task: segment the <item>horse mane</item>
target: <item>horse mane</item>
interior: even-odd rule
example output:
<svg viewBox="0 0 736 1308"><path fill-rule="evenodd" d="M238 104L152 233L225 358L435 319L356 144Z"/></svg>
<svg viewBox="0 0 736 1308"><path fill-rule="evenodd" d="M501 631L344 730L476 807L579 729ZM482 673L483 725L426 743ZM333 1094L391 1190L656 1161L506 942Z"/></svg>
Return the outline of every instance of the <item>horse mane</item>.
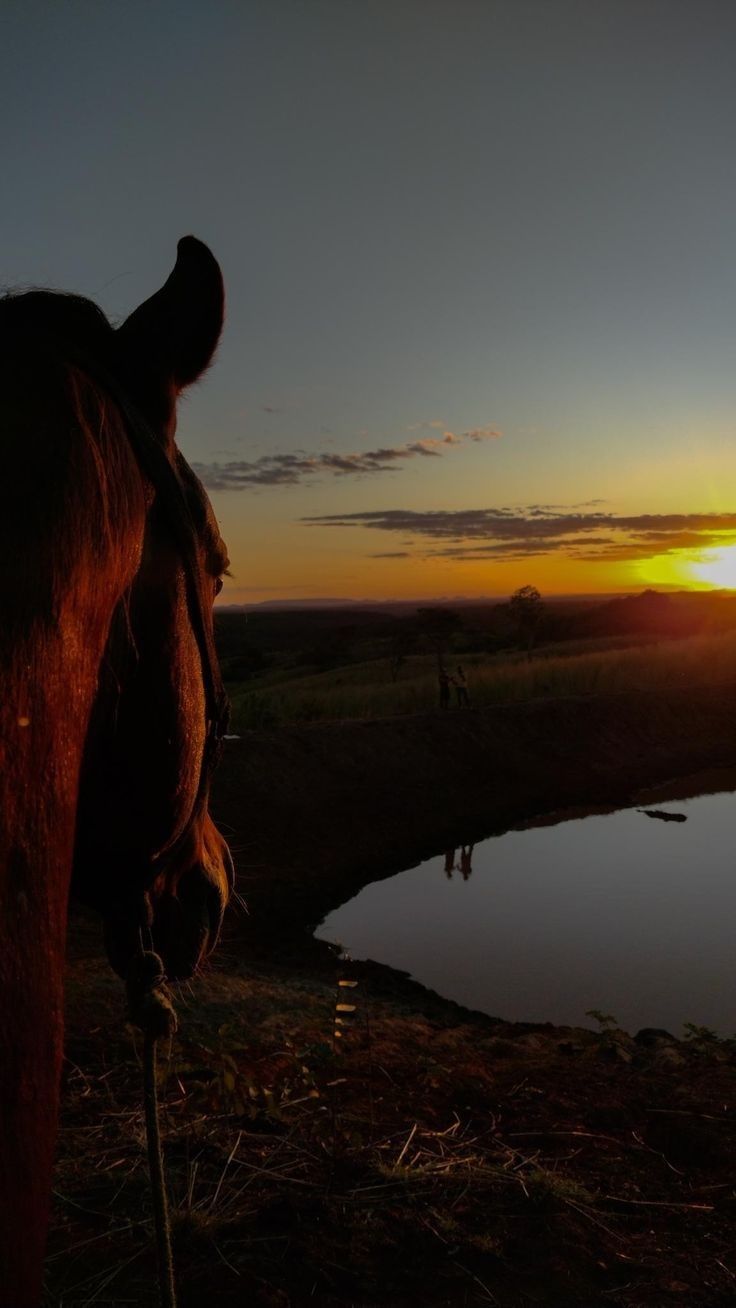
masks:
<svg viewBox="0 0 736 1308"><path fill-rule="evenodd" d="M0 1102L12 1122L41 1085L36 1144L28 1145L27 1186L19 1227L31 1241L34 1221L45 1226L46 1194L62 1033L59 1009L63 967L63 948L81 761L105 649L114 614L139 565L146 515L146 487L124 433L121 417L99 386L69 356L80 351L95 359L108 354L112 330L93 305L77 297L33 292L0 300L0 428L3 440L3 476L0 480L0 593L4 599L0 632L0 769L3 775L3 801L0 816L0 918L7 943L0 955L0 1062L14 1060L0 1072ZM16 1165L1 1161L0 1188L7 1194L8 1169ZM4 1134L3 1151L12 1155L12 1138Z"/></svg>

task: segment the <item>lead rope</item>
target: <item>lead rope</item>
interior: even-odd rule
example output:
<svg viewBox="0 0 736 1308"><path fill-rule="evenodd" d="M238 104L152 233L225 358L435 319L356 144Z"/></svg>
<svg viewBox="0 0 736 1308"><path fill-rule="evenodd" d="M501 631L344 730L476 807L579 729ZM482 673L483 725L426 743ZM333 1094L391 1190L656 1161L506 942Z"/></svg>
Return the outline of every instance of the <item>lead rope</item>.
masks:
<svg viewBox="0 0 736 1308"><path fill-rule="evenodd" d="M176 1298L170 1224L159 1123L156 1077L157 1043L159 1039L173 1036L177 1028L177 1019L165 981L165 970L161 959L151 948L144 948L144 928L139 931L140 952L133 957L126 980L126 992L130 1021L144 1033L143 1063L144 1102L149 1170L153 1200L160 1303L162 1308L176 1308ZM150 931L145 930L151 946Z"/></svg>

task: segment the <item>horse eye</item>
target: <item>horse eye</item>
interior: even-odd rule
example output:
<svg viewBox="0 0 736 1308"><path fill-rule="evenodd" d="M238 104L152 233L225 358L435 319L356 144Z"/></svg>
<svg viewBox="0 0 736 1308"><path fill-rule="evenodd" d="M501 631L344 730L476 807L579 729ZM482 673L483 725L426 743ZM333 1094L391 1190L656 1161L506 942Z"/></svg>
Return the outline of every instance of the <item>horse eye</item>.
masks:
<svg viewBox="0 0 736 1308"><path fill-rule="evenodd" d="M223 579L219 576L215 581L215 596L219 595L223 587Z"/></svg>

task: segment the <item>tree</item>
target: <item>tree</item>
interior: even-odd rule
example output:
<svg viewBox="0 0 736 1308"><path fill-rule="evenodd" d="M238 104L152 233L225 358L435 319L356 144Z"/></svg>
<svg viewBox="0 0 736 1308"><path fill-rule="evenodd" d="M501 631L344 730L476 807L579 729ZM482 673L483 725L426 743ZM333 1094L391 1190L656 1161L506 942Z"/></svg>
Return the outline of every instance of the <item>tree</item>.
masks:
<svg viewBox="0 0 736 1308"><path fill-rule="evenodd" d="M510 618L516 628L519 640L525 645L528 658L531 658L532 650L541 621L544 615L544 603L537 588L529 584L516 590L512 595L506 607Z"/></svg>
<svg viewBox="0 0 736 1308"><path fill-rule="evenodd" d="M436 653L438 669L442 668L444 655L450 644L452 636L462 625L461 620L457 613L450 609L439 607L429 607L417 609L417 623L420 631L427 639Z"/></svg>

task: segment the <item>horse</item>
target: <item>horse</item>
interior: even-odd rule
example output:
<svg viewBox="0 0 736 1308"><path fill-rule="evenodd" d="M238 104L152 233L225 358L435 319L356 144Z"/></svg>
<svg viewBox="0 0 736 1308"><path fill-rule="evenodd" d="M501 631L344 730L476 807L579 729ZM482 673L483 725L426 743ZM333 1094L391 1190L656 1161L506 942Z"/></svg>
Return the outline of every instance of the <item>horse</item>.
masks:
<svg viewBox="0 0 736 1308"><path fill-rule="evenodd" d="M164 285L115 328L96 305L83 297L48 291L13 292L0 300L0 422L4 467L0 498L0 902L0 1301L15 1308L39 1304L57 1121L63 1033L63 976L69 891L101 913L109 962L123 977L148 931L171 980L191 975L215 945L234 880L230 852L208 813L209 782L227 716L213 640L213 605L229 561L206 493L175 445L177 399L209 368L225 317L221 269L207 246L189 235L178 242L176 264Z"/></svg>

